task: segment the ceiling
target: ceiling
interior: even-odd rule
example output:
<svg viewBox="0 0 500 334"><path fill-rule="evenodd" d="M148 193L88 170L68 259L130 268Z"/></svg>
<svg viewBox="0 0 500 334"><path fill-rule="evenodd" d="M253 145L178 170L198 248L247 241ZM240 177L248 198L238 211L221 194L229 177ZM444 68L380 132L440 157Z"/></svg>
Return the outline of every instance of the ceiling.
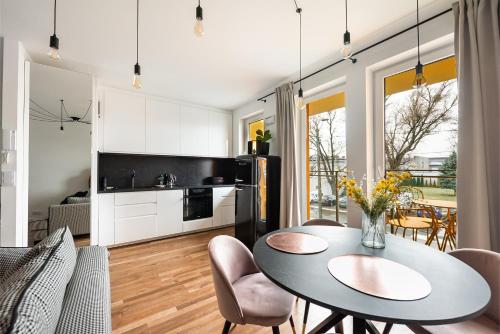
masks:
<svg viewBox="0 0 500 334"><path fill-rule="evenodd" d="M206 36L198 39L193 32L196 0L141 0L140 25L140 61L143 77L143 92L230 110L242 105L297 71L298 67L298 19L291 0L202 0ZM58 34L62 60L54 65L74 70L92 73L107 85L130 88L135 58L135 0L65 0L58 3ZM297 0L303 8L303 65L306 67L329 58L337 60L344 30L344 0ZM34 61L50 64L46 53L52 29L53 0L4 0L2 11L5 36L22 40ZM392 24L395 31L407 25L415 9L415 0L349 0L349 27L353 44L360 43L382 28ZM448 6L453 0L420 0L423 18Z"/></svg>

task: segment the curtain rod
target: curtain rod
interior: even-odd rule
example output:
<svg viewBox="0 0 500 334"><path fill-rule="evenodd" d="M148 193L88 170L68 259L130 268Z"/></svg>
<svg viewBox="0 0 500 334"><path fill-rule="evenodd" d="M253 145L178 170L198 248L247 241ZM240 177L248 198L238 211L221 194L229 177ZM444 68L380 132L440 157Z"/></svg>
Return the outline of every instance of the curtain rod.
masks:
<svg viewBox="0 0 500 334"><path fill-rule="evenodd" d="M448 8L450 9L445 10L430 17L425 20L421 21L419 24L415 24L405 29L398 32L364 48L352 54L351 58L392 39L413 29L428 22L437 18L447 13L452 11L452 8ZM315 71L306 76L299 80L294 81L293 83L296 84L320 73L338 64L351 59L341 59L337 61ZM275 91L268 94L256 100L266 102L267 98L275 94Z"/></svg>

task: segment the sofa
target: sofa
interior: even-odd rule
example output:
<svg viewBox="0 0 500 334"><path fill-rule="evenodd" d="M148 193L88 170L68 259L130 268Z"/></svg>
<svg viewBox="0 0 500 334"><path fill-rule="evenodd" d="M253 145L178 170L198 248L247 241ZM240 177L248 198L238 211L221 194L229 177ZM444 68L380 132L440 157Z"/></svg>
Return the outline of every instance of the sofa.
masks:
<svg viewBox="0 0 500 334"><path fill-rule="evenodd" d="M70 229L73 235L81 235L90 234L90 197L76 197L72 196L67 198L67 203L58 205L49 205L49 234L54 231L67 225Z"/></svg>
<svg viewBox="0 0 500 334"><path fill-rule="evenodd" d="M57 230L32 248L0 248L0 333L62 333L66 334L84 333L111 334L111 307L108 254L107 248L95 246L75 248L70 230L65 227Z"/></svg>

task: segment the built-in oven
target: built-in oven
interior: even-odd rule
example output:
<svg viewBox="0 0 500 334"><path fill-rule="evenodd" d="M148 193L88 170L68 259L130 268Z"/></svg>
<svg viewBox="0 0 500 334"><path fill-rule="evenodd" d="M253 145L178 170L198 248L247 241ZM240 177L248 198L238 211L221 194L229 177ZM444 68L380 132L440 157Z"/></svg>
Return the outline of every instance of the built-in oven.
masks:
<svg viewBox="0 0 500 334"><path fill-rule="evenodd" d="M185 188L184 191L183 217L183 221L187 221L199 219L213 217L213 188Z"/></svg>

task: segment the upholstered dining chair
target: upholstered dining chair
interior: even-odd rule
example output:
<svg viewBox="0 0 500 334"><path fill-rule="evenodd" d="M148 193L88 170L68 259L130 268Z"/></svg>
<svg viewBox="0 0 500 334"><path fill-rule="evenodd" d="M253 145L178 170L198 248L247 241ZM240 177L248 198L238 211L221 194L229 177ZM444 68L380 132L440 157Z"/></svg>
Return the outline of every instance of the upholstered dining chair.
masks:
<svg viewBox="0 0 500 334"><path fill-rule="evenodd" d="M454 324L422 327L414 325L407 325L413 332L419 334L448 334L455 333L496 334L500 333L500 282L499 278L500 258L500 254L492 251L477 249L467 249L463 249L455 250L447 253L464 262L476 270L487 282L491 290L491 300L489 305L484 314L474 319Z"/></svg>
<svg viewBox="0 0 500 334"><path fill-rule="evenodd" d="M313 219L309 220L302 224L302 226L329 226L344 227L346 226L336 221L328 219L316 218L318 219ZM303 322L302 333L306 332L305 331L306 326L308 318L310 303L309 301L306 301L304 313ZM343 333L343 325L344 324L340 323L339 324L335 326L335 331L338 333Z"/></svg>
<svg viewBox="0 0 500 334"><path fill-rule="evenodd" d="M290 294L274 284L261 273L254 263L253 256L244 244L230 236L221 235L214 238L210 241L208 246L211 269L220 313L226 320L222 333L228 334L232 323L241 325L250 324L268 327L272 327L273 334L279 334L279 326L289 320L294 334L295 330L292 315L294 297Z"/></svg>

